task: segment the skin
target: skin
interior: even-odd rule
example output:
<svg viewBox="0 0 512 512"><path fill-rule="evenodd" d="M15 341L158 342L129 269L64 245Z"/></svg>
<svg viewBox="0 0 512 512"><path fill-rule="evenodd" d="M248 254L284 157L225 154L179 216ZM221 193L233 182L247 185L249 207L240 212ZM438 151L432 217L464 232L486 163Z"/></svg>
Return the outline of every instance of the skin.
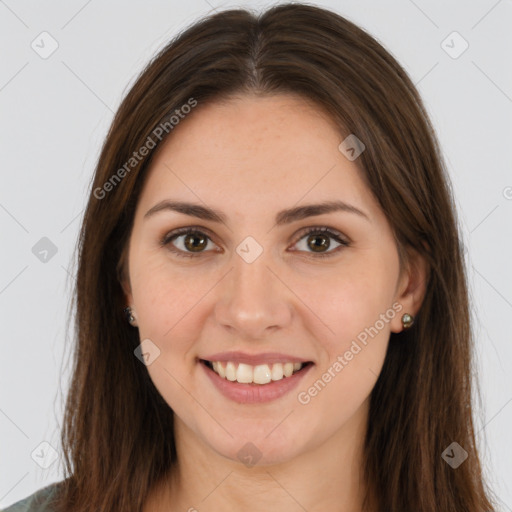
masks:
<svg viewBox="0 0 512 512"><path fill-rule="evenodd" d="M174 412L179 468L165 481L156 483L143 510L259 511L263 510L360 512L364 489L361 478L362 454L370 394L383 365L390 334L402 331L401 315L417 313L423 300L426 271L423 259L413 252L409 264L400 276L397 249L389 223L361 177L361 170L337 149L344 137L325 112L301 97L290 95L263 96L244 95L197 108L177 126L155 156L137 206L128 252L128 281L123 284L127 302L132 307L141 340L150 339L161 353L147 368L154 384ZM227 399L213 386L196 358L230 350L258 353L277 350L315 363L297 388L275 401L261 404L239 404ZM375 324L396 303L402 307L329 383L305 405L298 402L297 393L308 390L365 329ZM370 220L348 212L332 212L276 227L275 214L285 208L340 199L364 211ZM145 218L146 212L162 200L171 199L201 204L225 212L226 223L215 223L167 210ZM194 258L176 256L169 248L187 252L185 235L162 247L159 242L167 233L187 225L202 230L208 243ZM235 250L247 236L253 237L264 250L254 262L248 264ZM262 454L256 466L246 467L236 454L248 441ZM307 227L329 227L340 232L351 245L344 247L331 237L304 233ZM311 247L317 241L331 244L322 251L332 255L321 259Z"/></svg>

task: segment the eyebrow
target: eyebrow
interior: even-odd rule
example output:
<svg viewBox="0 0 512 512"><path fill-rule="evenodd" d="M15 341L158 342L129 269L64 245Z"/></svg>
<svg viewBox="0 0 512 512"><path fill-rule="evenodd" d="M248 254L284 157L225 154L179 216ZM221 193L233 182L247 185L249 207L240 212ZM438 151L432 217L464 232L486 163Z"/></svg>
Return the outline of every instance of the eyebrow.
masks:
<svg viewBox="0 0 512 512"><path fill-rule="evenodd" d="M277 213L275 220L276 225L284 225L310 217L335 212L345 212L355 214L371 222L369 216L364 212L354 206L340 200L317 203L283 210ZM159 212L166 211L173 211L190 216L209 221L220 223L226 223L227 218L225 214L218 210L197 204L185 202L168 200L163 200L146 212L144 219L148 218Z"/></svg>

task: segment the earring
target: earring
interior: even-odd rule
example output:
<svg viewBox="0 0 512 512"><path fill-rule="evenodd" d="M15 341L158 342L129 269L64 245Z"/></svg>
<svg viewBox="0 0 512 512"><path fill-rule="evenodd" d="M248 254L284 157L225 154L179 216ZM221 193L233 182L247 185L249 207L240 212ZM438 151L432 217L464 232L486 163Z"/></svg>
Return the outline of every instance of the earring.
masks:
<svg viewBox="0 0 512 512"><path fill-rule="evenodd" d="M135 321L135 317L133 315L132 311L130 307L126 307L124 310L124 312L129 323L131 324Z"/></svg>
<svg viewBox="0 0 512 512"><path fill-rule="evenodd" d="M408 329L413 325L414 321L414 317L411 315L407 313L405 313L402 317L402 321L403 327L404 329Z"/></svg>

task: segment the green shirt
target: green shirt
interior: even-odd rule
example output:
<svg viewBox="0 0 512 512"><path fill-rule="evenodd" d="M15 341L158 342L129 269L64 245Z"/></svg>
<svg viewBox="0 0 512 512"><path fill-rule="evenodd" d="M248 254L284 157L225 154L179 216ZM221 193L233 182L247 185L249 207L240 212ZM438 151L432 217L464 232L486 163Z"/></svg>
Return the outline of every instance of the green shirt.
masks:
<svg viewBox="0 0 512 512"><path fill-rule="evenodd" d="M49 504L56 489L59 483L57 482L40 489L27 497L11 505L7 508L1 510L0 512L52 512L53 508Z"/></svg>

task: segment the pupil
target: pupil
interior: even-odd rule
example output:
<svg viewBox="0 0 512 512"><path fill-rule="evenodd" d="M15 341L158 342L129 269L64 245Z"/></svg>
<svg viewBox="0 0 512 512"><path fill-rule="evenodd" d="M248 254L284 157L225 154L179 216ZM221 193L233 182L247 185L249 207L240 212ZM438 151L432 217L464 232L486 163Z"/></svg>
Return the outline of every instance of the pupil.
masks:
<svg viewBox="0 0 512 512"><path fill-rule="evenodd" d="M318 249L319 247L320 249L323 247L328 248L329 246L329 242L328 238L323 235L315 235L311 238L316 239L322 238L324 240L320 244L314 243L310 246L314 251L319 252Z"/></svg>
<svg viewBox="0 0 512 512"><path fill-rule="evenodd" d="M205 244L205 237L193 234L189 235L188 235L185 241L185 244L188 249L193 251L198 252L197 249L201 250L200 249L204 248ZM198 246L193 244L193 243L189 244L189 240L200 239L200 244L198 248Z"/></svg>

